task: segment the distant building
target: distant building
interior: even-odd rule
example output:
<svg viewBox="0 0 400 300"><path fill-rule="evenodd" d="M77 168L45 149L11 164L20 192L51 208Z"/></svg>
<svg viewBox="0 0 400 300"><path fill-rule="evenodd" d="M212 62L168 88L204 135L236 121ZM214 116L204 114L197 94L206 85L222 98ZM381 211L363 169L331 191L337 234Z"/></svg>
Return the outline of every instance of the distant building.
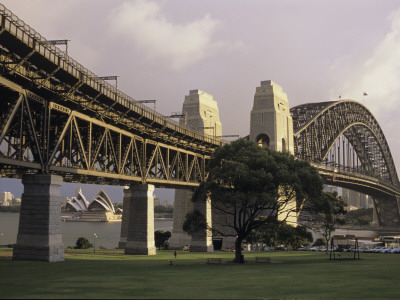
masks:
<svg viewBox="0 0 400 300"><path fill-rule="evenodd" d="M71 199L67 201L65 208L66 211L71 211L76 212L87 211L89 206L89 203L84 196L81 191L78 191L77 195L76 197L72 197Z"/></svg>
<svg viewBox="0 0 400 300"><path fill-rule="evenodd" d="M10 192L5 191L0 193L0 205L3 206L11 206L14 198L14 195Z"/></svg>
<svg viewBox="0 0 400 300"><path fill-rule="evenodd" d="M15 206L20 206L21 204L21 198L14 198L12 202L12 205Z"/></svg>
<svg viewBox="0 0 400 300"><path fill-rule="evenodd" d="M99 222L121 221L122 213L122 209L115 210L114 206L109 197L103 190L100 190L94 199L89 203L84 196L81 190L79 188L77 191L77 196L72 198L67 201L63 215L64 220L82 221Z"/></svg>
<svg viewBox="0 0 400 300"><path fill-rule="evenodd" d="M347 189L343 189L343 198L346 202L350 210L352 210L362 208L369 208L373 207L373 205L372 198L368 195L363 194L356 191L351 190Z"/></svg>
<svg viewBox="0 0 400 300"><path fill-rule="evenodd" d="M154 206L160 206L161 204L161 202L159 198L155 196L154 197Z"/></svg>
<svg viewBox="0 0 400 300"><path fill-rule="evenodd" d="M173 203L168 201L169 200L164 200L161 202L161 206L168 207L173 207Z"/></svg>
<svg viewBox="0 0 400 300"><path fill-rule="evenodd" d="M324 188L323 188L325 192L331 192L329 193L337 192L339 196L339 191L338 187L329 185L324 185Z"/></svg>

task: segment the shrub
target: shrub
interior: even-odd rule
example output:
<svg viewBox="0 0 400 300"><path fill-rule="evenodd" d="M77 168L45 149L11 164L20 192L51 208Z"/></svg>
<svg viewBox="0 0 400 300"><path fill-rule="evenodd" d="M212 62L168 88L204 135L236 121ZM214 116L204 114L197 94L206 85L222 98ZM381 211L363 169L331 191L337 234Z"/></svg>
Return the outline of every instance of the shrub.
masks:
<svg viewBox="0 0 400 300"><path fill-rule="evenodd" d="M76 242L76 246L73 248L78 249L85 249L92 248L93 246L89 241L89 240L83 237L80 237Z"/></svg>

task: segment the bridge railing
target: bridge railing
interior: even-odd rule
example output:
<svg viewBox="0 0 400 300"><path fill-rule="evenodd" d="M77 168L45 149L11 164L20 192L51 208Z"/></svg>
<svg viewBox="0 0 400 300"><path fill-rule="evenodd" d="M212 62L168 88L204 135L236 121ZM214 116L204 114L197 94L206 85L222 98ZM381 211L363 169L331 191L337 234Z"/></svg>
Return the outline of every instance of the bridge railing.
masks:
<svg viewBox="0 0 400 300"><path fill-rule="evenodd" d="M202 140L208 143L216 145L222 145L227 142L220 138L209 135L190 127L178 123L174 121L138 102L133 98L122 92L107 82L101 79L95 74L70 57L65 53L54 45L50 44L47 40L28 25L21 20L3 5L0 5L1 26L21 41L38 53L76 78L80 81L96 90L111 99L132 110L133 111L145 116L153 121L173 130L198 140Z"/></svg>
<svg viewBox="0 0 400 300"><path fill-rule="evenodd" d="M400 187L392 184L391 182L374 177L371 176L364 172L363 173L359 171L355 172L346 171L337 167L332 166L328 166L315 163L311 163L311 165L318 169L327 171L333 173L344 175L351 177L355 175L356 174L358 178L373 182L378 185L389 187L398 190L396 191L400 191Z"/></svg>

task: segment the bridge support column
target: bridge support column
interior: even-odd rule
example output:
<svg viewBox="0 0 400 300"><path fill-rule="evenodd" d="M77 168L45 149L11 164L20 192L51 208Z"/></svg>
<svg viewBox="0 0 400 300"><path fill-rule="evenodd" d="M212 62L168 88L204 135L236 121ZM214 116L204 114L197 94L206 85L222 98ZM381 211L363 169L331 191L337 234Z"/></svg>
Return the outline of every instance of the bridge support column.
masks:
<svg viewBox="0 0 400 300"><path fill-rule="evenodd" d="M187 213L191 212L193 209L193 203L191 200L194 191L187 189L175 189L174 205L173 226L171 237L169 240L169 249L182 249L185 245L189 246L191 242L191 236L184 232L182 228Z"/></svg>
<svg viewBox="0 0 400 300"><path fill-rule="evenodd" d="M123 192L123 211L121 225L120 240L118 246L119 249L125 249L127 241L128 229L129 215L130 209L129 211L130 205L130 201L132 193L132 189L128 188L129 187L124 187Z"/></svg>
<svg viewBox="0 0 400 300"><path fill-rule="evenodd" d="M64 248L62 243L61 224L61 203L60 188L63 180L61 176L51 175L27 175L22 178L24 189L22 197L18 232L16 245L13 250L13 260L30 260L54 262L64 260Z"/></svg>
<svg viewBox="0 0 400 300"><path fill-rule="evenodd" d="M124 190L124 200L129 202L128 222L127 223L125 254L132 255L156 255L156 250L154 236L154 198L153 194L154 190L154 185L146 184L139 184L135 185L131 185L128 190Z"/></svg>
<svg viewBox="0 0 400 300"><path fill-rule="evenodd" d="M397 197L392 197L388 196L384 198L380 198L374 197L373 199L378 218L379 228L382 230L398 230L400 227L400 217L399 208L397 202Z"/></svg>
<svg viewBox="0 0 400 300"><path fill-rule="evenodd" d="M212 234L211 230L205 230L193 236L192 237L190 247L190 251L195 252L213 252L214 250L212 239ZM200 211L206 218L208 226L211 227L212 225L212 218L211 201L209 197L206 202L194 202L194 209Z"/></svg>

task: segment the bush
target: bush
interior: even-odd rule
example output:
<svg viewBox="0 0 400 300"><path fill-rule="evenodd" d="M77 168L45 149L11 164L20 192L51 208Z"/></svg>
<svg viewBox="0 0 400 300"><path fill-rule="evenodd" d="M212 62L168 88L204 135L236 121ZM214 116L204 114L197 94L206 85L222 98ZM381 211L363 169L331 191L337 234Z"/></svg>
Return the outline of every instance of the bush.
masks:
<svg viewBox="0 0 400 300"><path fill-rule="evenodd" d="M83 237L80 237L76 242L76 246L73 248L78 249L85 249L92 248L93 246L89 241L89 240Z"/></svg>
<svg viewBox="0 0 400 300"><path fill-rule="evenodd" d="M171 232L167 231L166 232L158 230L159 231L155 231L155 245L157 248L158 249L163 249L165 250L169 248L168 240L171 236Z"/></svg>

